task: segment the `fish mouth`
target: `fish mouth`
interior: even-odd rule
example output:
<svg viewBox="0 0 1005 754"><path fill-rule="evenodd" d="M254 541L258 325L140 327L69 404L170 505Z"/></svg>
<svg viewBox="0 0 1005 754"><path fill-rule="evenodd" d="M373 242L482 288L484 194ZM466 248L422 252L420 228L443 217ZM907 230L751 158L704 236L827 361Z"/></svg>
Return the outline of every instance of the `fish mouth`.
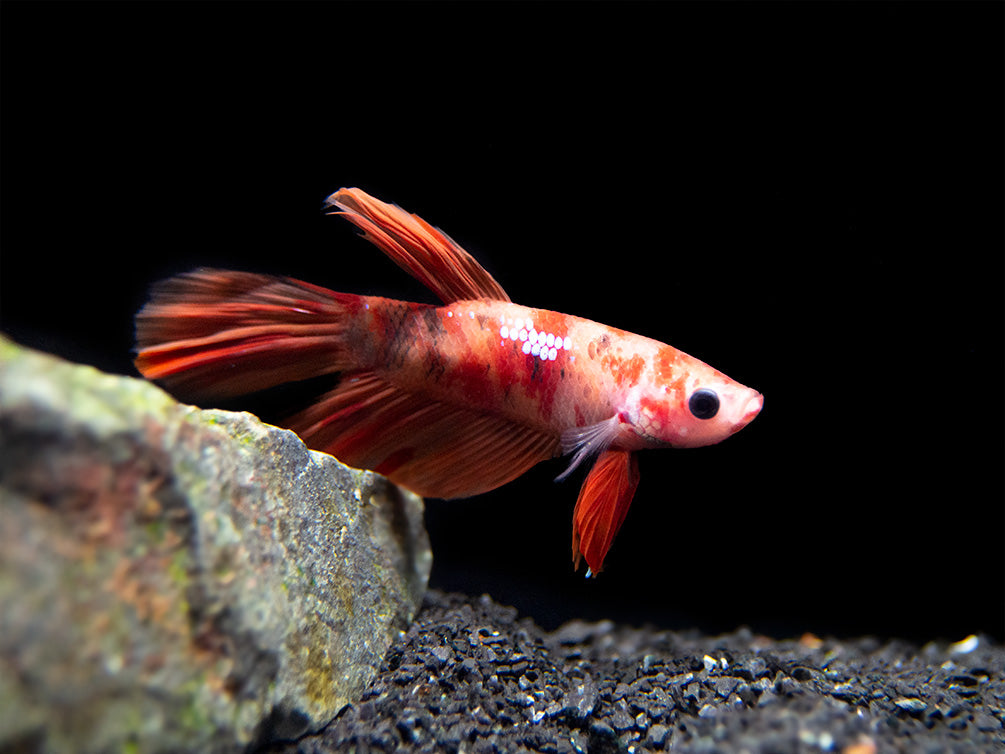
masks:
<svg viewBox="0 0 1005 754"><path fill-rule="evenodd" d="M759 414L763 406L763 395L757 392L747 403L744 408L744 412L740 420L734 426L731 431L731 434L735 433L744 427Z"/></svg>

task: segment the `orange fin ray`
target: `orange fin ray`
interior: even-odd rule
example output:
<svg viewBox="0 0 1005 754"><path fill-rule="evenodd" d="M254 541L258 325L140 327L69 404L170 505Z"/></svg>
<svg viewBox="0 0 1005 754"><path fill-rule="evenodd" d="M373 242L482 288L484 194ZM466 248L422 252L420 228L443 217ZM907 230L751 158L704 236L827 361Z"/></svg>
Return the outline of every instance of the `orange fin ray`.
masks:
<svg viewBox="0 0 1005 754"><path fill-rule="evenodd" d="M134 364L145 377L161 382L192 399L232 397L281 384L342 370L351 366L350 352L342 342L347 323L345 304L355 296L336 293L301 281L264 275L203 268L162 281L153 288L151 299L136 316L138 354Z"/></svg>
<svg viewBox="0 0 1005 754"><path fill-rule="evenodd" d="M494 489L520 476L532 466L555 455L560 443L556 435L528 428L505 419L452 406L400 389L375 374L367 373L349 378L309 408L285 422L311 447L328 452L350 466L373 469L422 496L447 498L467 497Z"/></svg>
<svg viewBox="0 0 1005 754"><path fill-rule="evenodd" d="M601 572L606 555L626 516L639 481L637 457L632 451L608 449L601 453L586 479L578 497L574 513L572 546L574 566L578 569L581 559L585 557L589 570L588 575Z"/></svg>
<svg viewBox="0 0 1005 754"><path fill-rule="evenodd" d="M459 300L482 299L510 301L508 296L496 280L465 250L442 231L395 205L379 201L357 188L343 188L328 197L324 207L338 207L342 212L333 211L329 214L341 214L363 231L363 236L378 247L403 269L447 303Z"/></svg>

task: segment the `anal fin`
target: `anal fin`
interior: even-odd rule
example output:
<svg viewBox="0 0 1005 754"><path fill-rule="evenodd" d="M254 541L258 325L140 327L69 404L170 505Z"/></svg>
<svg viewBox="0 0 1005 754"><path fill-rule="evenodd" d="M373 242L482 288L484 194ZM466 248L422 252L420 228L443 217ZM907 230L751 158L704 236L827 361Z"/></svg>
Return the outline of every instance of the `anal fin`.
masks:
<svg viewBox="0 0 1005 754"><path fill-rule="evenodd" d="M607 553L626 516L639 481L638 463L635 454L630 451L617 449L609 449L602 452L585 480L578 497L574 513L572 547L574 566L578 569L581 559L585 557L590 570L594 574L600 573Z"/></svg>
<svg viewBox="0 0 1005 754"><path fill-rule="evenodd" d="M467 497L491 490L513 480L539 462L557 454L559 437L502 418L452 406L399 388L374 373L351 376L309 408L286 422L310 447L327 452L352 467L372 469L420 495L445 498Z"/></svg>

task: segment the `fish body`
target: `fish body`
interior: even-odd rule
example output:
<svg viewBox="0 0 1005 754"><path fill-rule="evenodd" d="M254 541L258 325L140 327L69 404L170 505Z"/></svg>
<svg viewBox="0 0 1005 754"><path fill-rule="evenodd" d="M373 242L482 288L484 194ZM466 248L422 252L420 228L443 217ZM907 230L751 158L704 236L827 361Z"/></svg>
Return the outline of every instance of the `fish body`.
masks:
<svg viewBox="0 0 1005 754"><path fill-rule="evenodd" d="M576 316L499 301L461 300L439 308L373 297L360 297L352 318L356 325L351 348L360 360L353 367L373 371L406 390L487 413L499 414L522 424L563 438L615 416L621 417L618 445L632 450L660 447L693 447L717 441L722 422L732 421L737 430L749 420L748 413L759 405L758 397L707 365L666 344ZM717 384L721 404L718 423L699 420L684 407L685 399L698 385Z"/></svg>
<svg viewBox="0 0 1005 754"><path fill-rule="evenodd" d="M355 189L342 189L327 200L397 263L438 294L445 303L437 306L332 291L291 279L219 270L198 270L161 283L137 318L140 372L183 394L205 399L242 394L285 382L335 372L342 377L337 386L285 423L313 447L330 453L349 465L372 469L423 495L449 498L476 495L509 482L537 463L560 454L572 454L572 462L562 478L587 459L597 457L577 500L573 531L573 560L585 557L592 573L598 573L639 482L635 450L660 447L694 447L715 443L741 429L761 411L761 395L668 344L575 316L513 303L494 279L449 237L418 218Z"/></svg>

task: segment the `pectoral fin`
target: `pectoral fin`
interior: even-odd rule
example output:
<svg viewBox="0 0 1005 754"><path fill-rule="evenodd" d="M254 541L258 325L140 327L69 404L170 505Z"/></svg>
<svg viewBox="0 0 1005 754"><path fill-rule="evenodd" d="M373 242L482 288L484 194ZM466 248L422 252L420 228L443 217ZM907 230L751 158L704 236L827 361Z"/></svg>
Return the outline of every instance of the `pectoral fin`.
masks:
<svg viewBox="0 0 1005 754"><path fill-rule="evenodd" d="M572 546L574 566L578 569L581 559L585 558L591 572L597 575L602 569L604 559L625 518L639 481L637 458L631 451L614 449L602 452L585 480L577 501L574 513Z"/></svg>

